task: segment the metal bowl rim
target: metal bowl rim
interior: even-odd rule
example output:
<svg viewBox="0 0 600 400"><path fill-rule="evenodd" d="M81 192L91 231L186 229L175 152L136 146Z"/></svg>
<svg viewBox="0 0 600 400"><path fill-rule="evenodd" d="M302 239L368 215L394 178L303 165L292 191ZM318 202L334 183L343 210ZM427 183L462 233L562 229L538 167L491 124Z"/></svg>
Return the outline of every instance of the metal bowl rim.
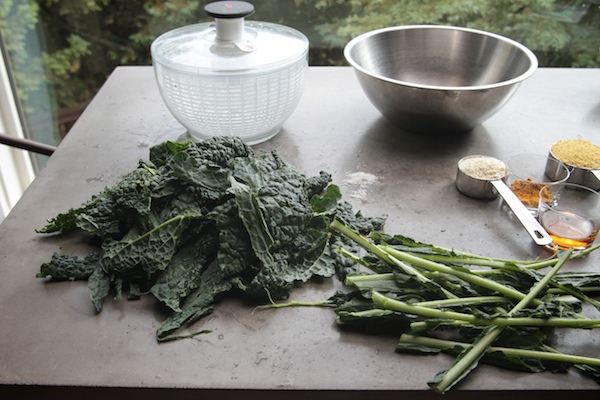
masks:
<svg viewBox="0 0 600 400"><path fill-rule="evenodd" d="M439 25L405 25L378 29L364 33L352 39L345 47L343 52L346 59L356 70L374 78L391 83L408 87L422 89L452 91L480 91L509 86L519 83L533 75L538 67L538 60L534 53L528 48L522 44L514 40L504 36L481 30L474 29L455 26ZM530 62L529 68L522 74L515 78L508 80L491 84L472 86L446 86L419 84L395 79L374 73L363 67L356 62L351 55L352 49L359 43L370 37L383 33L393 31L412 30L415 29L424 29L455 30L473 33L494 38L498 40L509 44L519 49L526 55Z"/></svg>

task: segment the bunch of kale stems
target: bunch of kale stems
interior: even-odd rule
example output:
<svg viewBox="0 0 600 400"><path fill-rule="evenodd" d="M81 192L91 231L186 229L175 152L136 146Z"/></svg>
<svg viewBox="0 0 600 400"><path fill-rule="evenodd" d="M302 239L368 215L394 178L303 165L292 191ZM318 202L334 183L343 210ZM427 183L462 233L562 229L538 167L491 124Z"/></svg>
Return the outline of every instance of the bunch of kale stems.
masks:
<svg viewBox="0 0 600 400"><path fill-rule="evenodd" d="M87 280L91 301L99 313L107 296L134 299L150 293L171 311L156 333L159 343L210 332L206 330L187 335L176 333L212 312L219 299L227 295L246 296L268 307L321 306L334 309L339 325L368 332L394 332L401 336L396 351L423 354L449 353L457 356L454 365L440 372L427 384L435 391L443 394L467 376L481 362L526 372L581 370L600 383L600 359L564 354L544 343L549 331L557 328L600 329L600 320L583 315L585 309L600 310L600 302L590 297L600 293L600 273L563 272L559 269L569 260L584 257L600 246L576 253L566 251L544 260L510 260L478 256L419 242L400 235L391 236L381 232L386 216L366 217L342 200L340 191L326 171L310 178L272 152L257 155L238 138L218 137L200 142L185 134L176 141L167 141L150 148L149 160L140 160L138 167L81 205L51 219L38 233L84 232L99 249L83 257L54 254L49 262L43 263L37 276L51 281ZM314 302L274 302L288 298L296 282L337 275L349 288Z"/></svg>

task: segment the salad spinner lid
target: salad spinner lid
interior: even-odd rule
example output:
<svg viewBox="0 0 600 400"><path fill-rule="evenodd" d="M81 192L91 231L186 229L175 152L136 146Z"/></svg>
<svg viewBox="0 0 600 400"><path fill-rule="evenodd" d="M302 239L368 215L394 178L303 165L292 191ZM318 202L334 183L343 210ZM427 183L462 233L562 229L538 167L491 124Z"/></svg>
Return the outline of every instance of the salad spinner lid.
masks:
<svg viewBox="0 0 600 400"><path fill-rule="evenodd" d="M201 23L178 28L159 36L151 45L152 61L175 69L196 73L237 72L292 63L307 55L309 44L308 39L300 31L284 26L266 22L246 21L245 17L252 15L254 11L253 4L241 1L220 1L205 5L205 11L207 15L214 18L214 22Z"/></svg>

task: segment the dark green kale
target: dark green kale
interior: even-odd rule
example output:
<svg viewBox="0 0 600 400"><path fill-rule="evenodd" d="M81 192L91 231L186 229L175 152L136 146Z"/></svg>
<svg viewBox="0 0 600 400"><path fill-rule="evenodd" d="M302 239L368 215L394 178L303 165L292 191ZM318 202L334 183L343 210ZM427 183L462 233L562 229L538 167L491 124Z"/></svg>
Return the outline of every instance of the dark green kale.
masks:
<svg viewBox="0 0 600 400"><path fill-rule="evenodd" d="M94 252L83 258L75 256L67 256L54 253L50 261L41 265L40 271L37 275L37 277L45 278L49 277L50 279L58 281L63 280L87 280L92 273L99 266L100 260L100 255Z"/></svg>
<svg viewBox="0 0 600 400"><path fill-rule="evenodd" d="M107 188L99 194L94 196L80 207L72 209L51 219L45 227L36 232L42 233L67 232L80 229L102 238L120 239L134 226L139 226L147 229L153 225L151 205L156 179L155 167L141 161L138 168L125 175L117 186Z"/></svg>
<svg viewBox="0 0 600 400"><path fill-rule="evenodd" d="M239 139L228 137L214 138L199 142L187 136L175 141L167 141L151 148L149 161L141 161L135 170L127 174L115 186L107 188L79 207L57 216L37 232L46 233L82 230L94 236L100 244L99 255L82 259L55 255L50 263L44 264L38 276L54 279L87 279L92 301L99 313L111 290L117 299L125 296L131 299L150 293L173 312L157 330L158 341L178 339L177 330L212 312L217 299L229 293L240 293L256 299L287 299L296 281L304 282L315 276L330 277L337 272L355 270L352 262L338 253L338 246L357 246L330 229L330 223L336 215L355 229L365 233L382 227L383 219L370 219L353 212L350 205L342 202L338 187L331 185L331 176L324 172L315 177L307 177L296 168L284 162L275 152L257 155Z"/></svg>

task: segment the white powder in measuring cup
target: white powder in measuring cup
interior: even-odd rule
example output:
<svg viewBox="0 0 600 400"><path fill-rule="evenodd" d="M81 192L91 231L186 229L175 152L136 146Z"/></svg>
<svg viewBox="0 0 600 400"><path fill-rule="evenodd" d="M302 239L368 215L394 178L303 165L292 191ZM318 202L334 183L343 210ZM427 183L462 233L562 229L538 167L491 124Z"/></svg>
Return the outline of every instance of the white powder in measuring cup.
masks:
<svg viewBox="0 0 600 400"><path fill-rule="evenodd" d="M503 178L506 173L506 168L504 162L495 158L487 156L471 156L463 158L459 161L458 168L464 173L472 178L488 180L494 180Z"/></svg>

